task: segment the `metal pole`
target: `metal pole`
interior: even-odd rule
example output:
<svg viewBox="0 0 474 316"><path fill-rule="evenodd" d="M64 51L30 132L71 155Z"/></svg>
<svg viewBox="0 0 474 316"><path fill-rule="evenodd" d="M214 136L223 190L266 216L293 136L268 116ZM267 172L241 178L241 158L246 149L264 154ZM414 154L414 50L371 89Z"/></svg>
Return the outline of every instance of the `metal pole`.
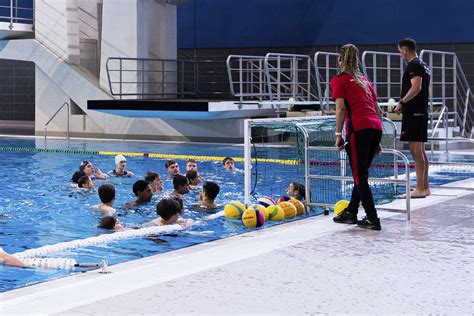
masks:
<svg viewBox="0 0 474 316"><path fill-rule="evenodd" d="M71 139L70 138L69 136L70 126L70 104L68 103L66 103L67 107L67 140Z"/></svg>
<svg viewBox="0 0 474 316"><path fill-rule="evenodd" d="M120 57L119 62L119 91L120 99L122 99L122 60Z"/></svg>
<svg viewBox="0 0 474 316"><path fill-rule="evenodd" d="M141 88L142 96L141 96L143 99L145 91L144 90L144 66L145 60L140 60L141 64Z"/></svg>
<svg viewBox="0 0 474 316"><path fill-rule="evenodd" d="M9 28L10 30L13 29L13 0L10 0L10 21Z"/></svg>
<svg viewBox="0 0 474 316"><path fill-rule="evenodd" d="M251 127L250 120L244 120L244 172L245 170L244 176L244 180L245 204L249 205L250 201L250 192L251 170Z"/></svg>
<svg viewBox="0 0 474 316"><path fill-rule="evenodd" d="M405 183L406 189L406 206L407 216L407 220L410 220L411 217L410 202L411 197L410 192L410 165L406 157L404 156L402 156L402 160L403 159L405 163L406 185Z"/></svg>
<svg viewBox="0 0 474 316"><path fill-rule="evenodd" d="M161 83L162 97L164 97L164 93L165 93L164 89L165 75L165 61L163 60L161 61L162 65L161 70L162 72L161 81L162 79Z"/></svg>
<svg viewBox="0 0 474 316"><path fill-rule="evenodd" d="M445 146L445 153L447 154L449 153L448 146L448 140L449 122L448 120L449 118L448 114L449 112L447 105L445 108L446 109L444 114L445 128L445 139L446 137Z"/></svg>
<svg viewBox="0 0 474 316"><path fill-rule="evenodd" d="M391 98L391 56L389 55L387 55L387 73L388 71L387 78L387 100Z"/></svg>

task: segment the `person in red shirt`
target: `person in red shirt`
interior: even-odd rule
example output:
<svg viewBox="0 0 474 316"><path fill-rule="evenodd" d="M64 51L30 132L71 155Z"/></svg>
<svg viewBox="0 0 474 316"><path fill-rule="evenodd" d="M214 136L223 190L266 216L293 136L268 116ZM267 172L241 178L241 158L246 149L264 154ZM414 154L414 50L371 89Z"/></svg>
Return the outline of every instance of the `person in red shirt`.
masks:
<svg viewBox="0 0 474 316"><path fill-rule="evenodd" d="M332 219L337 223L356 224L360 227L376 230L381 230L380 221L377 214L371 190L368 183L368 170L375 155L381 151L380 143L382 134L382 113L377 102L377 97L370 82L362 75L359 69L358 48L351 44L346 44L340 48L338 61L340 69L339 74L331 79L332 96L336 104L336 141L335 146L341 149L345 148L351 165L354 181L350 204L341 214ZM357 220L358 209L361 202L367 215L361 221ZM346 125L346 144L341 134L345 119Z"/></svg>

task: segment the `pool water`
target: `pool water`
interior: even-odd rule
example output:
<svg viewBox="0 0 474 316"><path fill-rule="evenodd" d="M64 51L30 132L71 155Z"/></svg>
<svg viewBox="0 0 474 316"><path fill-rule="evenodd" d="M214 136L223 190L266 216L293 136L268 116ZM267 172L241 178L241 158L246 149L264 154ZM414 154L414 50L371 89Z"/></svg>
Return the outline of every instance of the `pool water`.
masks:
<svg viewBox="0 0 474 316"><path fill-rule="evenodd" d="M101 215L91 207L100 203L96 190L102 183L112 183L116 189L116 199L114 205L121 221L127 226L137 227L157 217L155 209L158 201L167 192L172 191L172 180L166 179L165 160L143 156L127 156L127 170L134 172L136 176L131 178L111 178L105 181L95 180L95 189L88 191L79 191L71 187L70 179L82 160L88 160L105 173L115 167L113 155L88 154L84 151L111 151L198 156L222 156L243 157L243 147L208 144L189 144L87 140L49 140L45 144L43 139L0 138L0 147L48 148L76 150L80 153L42 152L19 150L1 150L0 157L2 163L0 199L0 246L7 252L12 253L66 241L90 237L111 232L96 227ZM198 224L187 230L175 233L114 241L108 244L70 250L52 254L51 257L74 258L80 263L97 263L106 257L111 264L132 260L250 231L256 228L245 228L240 222L222 217ZM234 200L244 201L244 177L242 173L234 173L223 171L222 162L204 159L198 162L198 168L204 180L217 182L222 187L216 202L223 206L215 211L220 211L227 202ZM79 271L40 269L22 269L0 266L0 292L68 275ZM155 195L151 202L138 208L129 210L121 208L125 203L135 200L131 185L149 171L158 172L164 181L164 193ZM281 175L278 188L270 193L275 198L282 194L292 176L284 167L277 164L261 163L259 169ZM193 190L187 196L184 203L189 209L183 214L184 218L201 219L209 214L189 206L198 200L199 190ZM447 175L436 176L436 181L452 181L474 176L471 169L470 173L460 174L451 170ZM322 209L315 208L308 214L295 219L322 214ZM181 172L185 171L185 160L177 159ZM261 229L281 223L268 221ZM243 170L243 164L236 161L236 167ZM334 194L335 201L340 197Z"/></svg>
<svg viewBox="0 0 474 316"><path fill-rule="evenodd" d="M127 169L134 172L136 176L129 178L111 178L107 180L94 180L95 189L89 191L73 189L70 182L73 172L77 171L81 160L88 160L105 173L115 167L113 155L81 154L49 152L31 152L23 150L2 150L0 154L3 171L0 175L0 180L3 184L0 193L0 246L9 253L13 253L46 245L94 236L110 232L96 227L101 215L91 207L100 203L96 190L102 183L112 183L116 189L116 198L114 206L117 210L121 222L126 226L137 227L157 217L156 212L156 204L163 195L172 191L172 180L166 179L165 160L156 158L127 156ZM190 230L157 236L152 236L115 241L105 245L70 250L52 254L51 257L74 258L80 263L97 263L106 257L110 264L114 264L238 234L252 230L243 226L240 222L226 219L222 217L195 225ZM106 151L141 152L180 155L215 156L229 156L242 157L243 151L241 146L219 146L211 145L144 143L140 142L64 141L48 140L47 147L83 151L101 150ZM243 183L244 177L242 173L225 172L220 161L198 161L198 167L204 181L216 181L222 189L216 202L222 206L215 211L220 211L227 202L234 200L244 201ZM36 269L22 269L0 266L0 292L77 272L73 271ZM135 181L142 178L147 171L154 171L160 174L164 182L163 194L156 194L150 203L134 209L125 209L121 208L125 203L136 200L131 188ZM46 145L41 140L0 138L0 147L42 148ZM199 190L193 190L187 195L184 203L189 209L183 214L184 218L199 219L209 215L189 205L198 201ZM178 160L181 172L185 171L185 160ZM319 214L321 210L315 210L305 217ZM236 162L236 168L243 169L243 163ZM279 224L274 222L267 222L264 227Z"/></svg>

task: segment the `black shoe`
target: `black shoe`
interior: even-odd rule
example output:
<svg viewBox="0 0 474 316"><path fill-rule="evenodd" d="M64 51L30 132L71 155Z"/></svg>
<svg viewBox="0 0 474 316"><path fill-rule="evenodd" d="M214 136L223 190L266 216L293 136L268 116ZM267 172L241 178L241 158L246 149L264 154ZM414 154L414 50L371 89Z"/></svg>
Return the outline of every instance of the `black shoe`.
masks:
<svg viewBox="0 0 474 316"><path fill-rule="evenodd" d="M349 212L347 208L346 208L337 216L333 217L333 221L337 223L354 224L358 223L357 222L357 215Z"/></svg>
<svg viewBox="0 0 474 316"><path fill-rule="evenodd" d="M373 219L371 220L366 217L364 217L361 221L357 221L357 226L361 228L376 230L381 230L380 220L379 218Z"/></svg>

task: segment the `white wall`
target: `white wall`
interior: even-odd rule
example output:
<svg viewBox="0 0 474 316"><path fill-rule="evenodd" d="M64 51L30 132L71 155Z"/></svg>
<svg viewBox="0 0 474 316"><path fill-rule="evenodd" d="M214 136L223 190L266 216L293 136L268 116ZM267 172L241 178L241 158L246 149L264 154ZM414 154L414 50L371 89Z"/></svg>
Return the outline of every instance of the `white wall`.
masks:
<svg viewBox="0 0 474 316"><path fill-rule="evenodd" d="M77 6L77 0L35 0L35 38L62 59L70 63L79 64L79 30Z"/></svg>
<svg viewBox="0 0 474 316"><path fill-rule="evenodd" d="M177 60L177 10L176 5L167 4L165 0L158 0L156 1L151 1L148 13L148 54L149 58L166 59ZM161 82L163 77L165 82L176 82L177 76L177 67L176 63L170 62L164 63L164 69L160 63L151 63L148 68L155 71L160 70L166 70L163 76L161 72L150 72L147 80L155 82ZM175 93L177 89L176 84L166 84L162 85L150 86L150 92L155 93L159 93L164 92L168 93L168 97L174 97L171 93Z"/></svg>
<svg viewBox="0 0 474 316"><path fill-rule="evenodd" d="M98 40L98 15L97 8L99 1L97 0L78 0L78 15L79 27L80 39L89 39Z"/></svg>
<svg viewBox="0 0 474 316"><path fill-rule="evenodd" d="M103 0L101 51L100 82L102 88L109 90L109 81L106 70L106 62L109 57L152 58L171 59L177 59L177 38L176 5L167 4L165 0ZM132 61L125 61L122 65L123 69L134 70L134 72L122 73L122 81L137 82L142 80L149 81L161 82L162 78L161 73L151 74L140 70L161 70L161 63L151 62L144 64ZM143 91L147 92L148 87L143 87L138 84L123 84L121 92L134 93ZM120 80L118 73L110 72L111 81L116 82ZM119 62L110 62L110 68L119 69ZM114 92L120 90L119 84L113 84ZM171 80L176 77L172 74L165 80ZM167 69L176 69L174 64ZM135 95L128 98L135 98ZM175 89L175 85L170 88Z"/></svg>
<svg viewBox="0 0 474 316"><path fill-rule="evenodd" d="M43 134L46 122L50 119L63 103L66 102L70 103L70 99L68 95L63 92L39 67L35 67L35 101L36 105L35 110L35 128L36 134L42 135ZM104 130L98 126L90 116L85 116L86 124L86 129L84 131L83 116L72 116L70 119L70 131L76 134L83 133L92 133L99 134L104 132ZM66 135L67 127L67 109L65 106L48 125L48 135L53 135L62 136Z"/></svg>
<svg viewBox="0 0 474 316"><path fill-rule="evenodd" d="M100 61L99 52L99 31L98 8L98 0L78 0L78 12L79 34L80 56L80 66L85 68L95 76L99 76Z"/></svg>

